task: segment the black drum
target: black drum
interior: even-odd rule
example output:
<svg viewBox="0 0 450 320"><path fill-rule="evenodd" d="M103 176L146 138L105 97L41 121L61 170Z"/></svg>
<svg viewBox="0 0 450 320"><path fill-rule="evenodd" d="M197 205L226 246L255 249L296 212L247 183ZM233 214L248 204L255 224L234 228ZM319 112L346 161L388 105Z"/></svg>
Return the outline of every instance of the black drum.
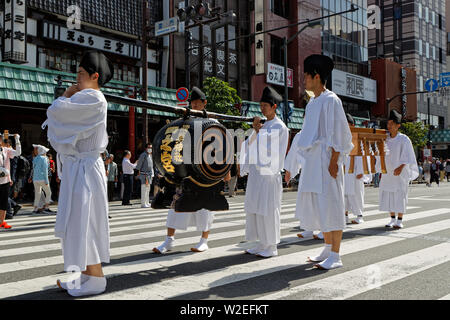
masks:
<svg viewBox="0 0 450 320"><path fill-rule="evenodd" d="M153 161L157 168L170 183L179 184L185 179L189 180L200 187L210 187L220 182L227 174L231 168L233 161L233 140L231 136L223 125L214 120L206 118L201 118L192 117L185 119L179 119L172 122L163 127L156 135L153 142Z"/></svg>

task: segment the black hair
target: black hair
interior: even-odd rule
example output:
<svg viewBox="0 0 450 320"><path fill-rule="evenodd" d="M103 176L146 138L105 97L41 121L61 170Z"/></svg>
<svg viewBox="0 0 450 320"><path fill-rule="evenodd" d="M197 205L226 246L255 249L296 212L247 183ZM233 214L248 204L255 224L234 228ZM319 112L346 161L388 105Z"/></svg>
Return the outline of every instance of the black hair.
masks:
<svg viewBox="0 0 450 320"><path fill-rule="evenodd" d="M326 85L326 84L328 80L328 75L325 75L325 73L322 73L315 70L304 70L306 71L304 72L308 74L313 78L318 74L320 78L320 81L322 85Z"/></svg>

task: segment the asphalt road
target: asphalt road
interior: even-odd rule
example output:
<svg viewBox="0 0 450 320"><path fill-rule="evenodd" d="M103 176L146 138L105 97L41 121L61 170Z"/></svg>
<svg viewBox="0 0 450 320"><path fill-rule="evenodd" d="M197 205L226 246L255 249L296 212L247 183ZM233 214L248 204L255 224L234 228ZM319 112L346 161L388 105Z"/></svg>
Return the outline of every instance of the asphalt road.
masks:
<svg viewBox="0 0 450 320"><path fill-rule="evenodd" d="M152 248L164 241L167 210L141 209L138 203L130 207L123 207L117 202L110 205L111 225L111 262L104 269L108 279L108 289L103 295L84 299L234 299L238 300L247 299L382 299L450 299L450 200L450 183L444 182L439 186L411 185L409 192L408 210L404 218L404 230L387 230L384 226L389 220L388 213L378 211L378 190L371 187L366 188L365 221L362 225L349 225L344 234L341 253L344 267L336 270L319 271L306 262L306 256L320 253L323 242L311 239L299 239L296 235L299 231L299 223L294 216L296 192L283 193L282 222L282 241L278 248L278 257L263 259L243 254L244 250L255 244L244 241L245 219L242 195L229 199L231 210L216 215L208 244L211 249L202 253L194 253L188 250L200 240L200 234L194 230L179 231L176 236L175 249L164 256L152 254ZM10 221L13 230L0 232L0 299L46 299L57 300L74 299L54 286L56 279L67 277L63 270L60 243L53 235L55 216L42 215L30 216L30 209Z"/></svg>

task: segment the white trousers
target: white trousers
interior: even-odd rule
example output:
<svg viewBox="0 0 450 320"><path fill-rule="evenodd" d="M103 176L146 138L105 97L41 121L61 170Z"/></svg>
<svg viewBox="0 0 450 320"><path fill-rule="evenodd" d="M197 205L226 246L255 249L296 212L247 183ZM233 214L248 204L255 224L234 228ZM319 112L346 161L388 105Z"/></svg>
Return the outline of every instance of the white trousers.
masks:
<svg viewBox="0 0 450 320"><path fill-rule="evenodd" d="M33 181L35 193L34 204L34 208L39 208L40 198L41 200L42 189L45 193L45 204L49 204L51 199L51 192L49 184L46 184L45 181Z"/></svg>
<svg viewBox="0 0 450 320"><path fill-rule="evenodd" d="M141 186L141 205L144 206L150 206L149 199L149 193L151 188L151 184L149 183L148 185L144 183L142 183Z"/></svg>
<svg viewBox="0 0 450 320"><path fill-rule="evenodd" d="M192 226L196 227L197 231L206 232L210 231L213 222L214 216L213 212L205 209L202 209L195 212L176 212L172 209L169 209L166 225L167 228L176 229L187 230L188 227Z"/></svg>
<svg viewBox="0 0 450 320"><path fill-rule="evenodd" d="M235 177L231 177L231 179L228 183L229 192L229 196L234 196L235 194L235 190L237 182L237 176L233 176Z"/></svg>
<svg viewBox="0 0 450 320"><path fill-rule="evenodd" d="M245 233L247 241L258 241L265 247L271 246L280 243L280 214L278 210L272 214L265 216L257 214L246 214L246 233Z"/></svg>

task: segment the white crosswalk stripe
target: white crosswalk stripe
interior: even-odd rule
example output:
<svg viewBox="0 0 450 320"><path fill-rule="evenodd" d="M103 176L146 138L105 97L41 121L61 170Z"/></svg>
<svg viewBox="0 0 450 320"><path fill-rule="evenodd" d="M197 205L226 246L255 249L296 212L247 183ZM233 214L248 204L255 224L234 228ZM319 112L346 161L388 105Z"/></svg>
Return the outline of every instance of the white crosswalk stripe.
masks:
<svg viewBox="0 0 450 320"><path fill-rule="evenodd" d="M127 258L127 262L117 262L105 265L104 272L109 281L122 275L166 269L180 265L198 262L207 264L211 259L238 257L255 243L240 242L245 239L245 215L243 202L231 202L229 211L216 213L210 240L215 242L206 252L195 254L189 251L180 251L176 247L196 245L201 235L192 228L187 231L196 233L184 236L182 231L177 232L173 255L154 255L151 250L163 241L166 233L167 208L156 210L141 208L137 205L125 208L117 204L110 206L111 259ZM206 272L182 276L168 275L161 281L96 296L89 299L168 299L234 284L261 276L275 274L305 264L308 256L317 254L321 249L321 241L313 242L314 249L300 245L311 240L298 238L296 234L299 223L295 218L295 199L283 203L281 220L282 236L278 257L267 259L246 260L239 264L226 264ZM21 215L10 222L15 232L0 231L0 272L0 299L40 292L51 292L57 278L66 279L70 274L53 274L45 270L47 266L62 267L63 262L59 240L52 235L56 216L40 215L33 216ZM405 228L397 231L385 231L384 226L389 220L388 213L379 211L376 204L366 204L364 215L366 221L359 225L350 225L346 228L341 252L344 262L349 255L421 237L450 229L450 219L445 218L432 222L426 222L427 218L449 217L450 208L436 208L429 210L423 207L409 206L404 220ZM309 291L308 299L346 299L371 290L367 283L367 269L372 265L368 264L356 269L336 274L330 271L325 277L283 290L261 295L257 299L289 299ZM436 244L430 242L429 246L397 257L379 261L375 264L383 273L381 286L412 276L433 267L450 261L450 241ZM18 281L9 275L21 272L30 273L39 269L34 276L20 275ZM298 245L298 251L287 250L293 245ZM441 299L448 300L450 295L446 293ZM139 241L130 245L130 241Z"/></svg>

